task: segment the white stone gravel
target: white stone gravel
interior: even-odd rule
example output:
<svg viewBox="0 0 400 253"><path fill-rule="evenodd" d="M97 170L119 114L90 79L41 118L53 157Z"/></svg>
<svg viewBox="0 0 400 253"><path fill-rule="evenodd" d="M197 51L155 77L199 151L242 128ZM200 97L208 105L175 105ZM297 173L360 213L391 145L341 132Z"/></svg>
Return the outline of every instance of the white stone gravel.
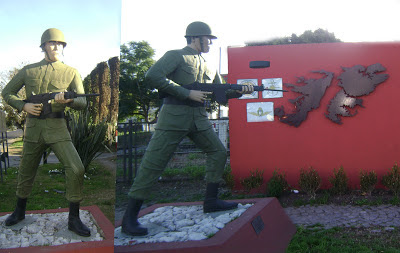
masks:
<svg viewBox="0 0 400 253"><path fill-rule="evenodd" d="M91 237L82 237L68 230L68 212L40 214L27 214L24 220L17 224L9 227L5 226L4 222L9 215L7 215L0 217L0 249L25 247L34 246L53 246L86 241L101 241L105 239L89 211L85 210L80 210L80 217L82 221L91 231Z"/></svg>
<svg viewBox="0 0 400 253"><path fill-rule="evenodd" d="M148 228L149 235L143 236L137 236L135 237L127 235L121 232L121 227L115 228L114 239L114 245L119 246L131 245L143 243L168 242L178 242L194 240L203 240L211 237L221 229L228 223L237 218L254 204L247 204L245 205L239 204L237 209L213 213L203 213L203 205L185 206L166 206L155 209L153 212L143 216L137 220L144 226Z"/></svg>

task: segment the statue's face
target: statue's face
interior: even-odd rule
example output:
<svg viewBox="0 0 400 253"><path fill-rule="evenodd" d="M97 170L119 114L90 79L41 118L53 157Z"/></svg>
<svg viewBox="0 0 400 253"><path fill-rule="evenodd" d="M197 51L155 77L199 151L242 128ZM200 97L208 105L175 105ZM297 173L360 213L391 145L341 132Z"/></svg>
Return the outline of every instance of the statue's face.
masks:
<svg viewBox="0 0 400 253"><path fill-rule="evenodd" d="M202 36L198 37L193 40L192 41L192 47L200 53L208 53L210 50L210 45L212 45L212 38L207 36ZM203 44L203 47L200 45ZM201 39L202 43L200 41Z"/></svg>
<svg viewBox="0 0 400 253"><path fill-rule="evenodd" d="M63 51L64 45L62 42L52 41L48 42L46 42L45 46L46 56L46 60L53 62L60 60L61 56Z"/></svg>

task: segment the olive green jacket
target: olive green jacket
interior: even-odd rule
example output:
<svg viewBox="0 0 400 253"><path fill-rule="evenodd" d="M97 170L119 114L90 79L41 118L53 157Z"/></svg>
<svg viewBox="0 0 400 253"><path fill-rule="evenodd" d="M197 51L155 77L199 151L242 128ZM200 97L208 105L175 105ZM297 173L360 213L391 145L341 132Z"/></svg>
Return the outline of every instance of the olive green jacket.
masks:
<svg viewBox="0 0 400 253"><path fill-rule="evenodd" d="M16 94L25 86L27 99L34 94L39 94L52 92L73 91L79 94L84 94L84 90L81 78L77 70L64 64L59 61L50 63L43 59L42 61L26 66L18 72L4 88L2 94L4 101L21 112L26 102ZM34 118L27 118L25 133L25 141L37 142L40 135L45 136L48 142L54 142L64 140L71 140L66 127L64 119L57 119L51 118L43 120ZM83 96L75 99L72 103L66 104L61 104L51 101L52 112L59 112L63 111L67 105L75 109L83 109L86 105L86 100Z"/></svg>
<svg viewBox="0 0 400 253"><path fill-rule="evenodd" d="M205 60L197 51L187 46L182 49L169 51L152 66L146 74L146 81L151 88L156 88L159 92L176 98L180 100L187 100L190 92L191 91L181 86L182 85L191 84L195 82L206 83L211 83L222 84L222 77L217 73L208 68ZM208 119L208 115L204 107L192 107L185 105L176 105L164 104L159 115L156 128L164 130L188 130L194 123L198 130L202 130L210 128L211 124ZM227 98L236 98L242 96L235 92L227 92Z"/></svg>

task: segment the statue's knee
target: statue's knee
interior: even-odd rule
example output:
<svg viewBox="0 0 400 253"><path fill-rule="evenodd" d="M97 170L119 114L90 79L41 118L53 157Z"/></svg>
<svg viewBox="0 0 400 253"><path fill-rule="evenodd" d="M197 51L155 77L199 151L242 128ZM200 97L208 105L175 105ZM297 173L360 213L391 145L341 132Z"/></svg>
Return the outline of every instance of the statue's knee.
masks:
<svg viewBox="0 0 400 253"><path fill-rule="evenodd" d="M216 152L216 155L217 159L223 161L221 160L226 161L227 159L227 152L224 148L223 150L218 150L220 151Z"/></svg>
<svg viewBox="0 0 400 253"><path fill-rule="evenodd" d="M76 177L81 178L83 178L84 177L85 169L83 165L82 166L78 165L74 165L70 167L72 168L71 169L72 173L76 175Z"/></svg>

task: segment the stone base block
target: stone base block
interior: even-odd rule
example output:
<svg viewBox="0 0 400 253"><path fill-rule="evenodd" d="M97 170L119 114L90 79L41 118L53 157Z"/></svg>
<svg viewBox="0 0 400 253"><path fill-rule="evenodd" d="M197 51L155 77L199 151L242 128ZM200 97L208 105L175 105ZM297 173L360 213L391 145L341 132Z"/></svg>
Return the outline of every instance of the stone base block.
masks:
<svg viewBox="0 0 400 253"><path fill-rule="evenodd" d="M91 214L96 222L98 227L101 231L102 236L105 239L101 241L89 241L65 244L56 246L36 246L4 249L0 249L0 253L11 252L15 253L32 252L58 252L91 253L110 253L114 252L114 226L101 211L97 206L89 206L85 207L81 207L80 210L88 210ZM63 209L40 210L30 211L26 211L26 214L37 214L56 213L67 212L70 210L67 208L61 208ZM10 213L0 213L0 216L3 216ZM28 217L25 219L29 219L29 215ZM1 226L5 226L2 223ZM71 231L67 231L66 233L70 232ZM13 226L18 226L18 224Z"/></svg>
<svg viewBox="0 0 400 253"><path fill-rule="evenodd" d="M138 244L130 246L115 246L115 252L135 252L190 253L198 253L203 252L212 253L216 253L271 252L284 252L296 232L296 228L287 215L276 198L265 198L259 199L234 200L242 204L255 203L237 219L229 223L212 237L205 240L197 241L152 243ZM189 203L157 204L142 210L139 215L142 216L151 212L157 208L164 206L202 205L202 202L193 202ZM117 227L121 225L121 221L116 223Z"/></svg>

